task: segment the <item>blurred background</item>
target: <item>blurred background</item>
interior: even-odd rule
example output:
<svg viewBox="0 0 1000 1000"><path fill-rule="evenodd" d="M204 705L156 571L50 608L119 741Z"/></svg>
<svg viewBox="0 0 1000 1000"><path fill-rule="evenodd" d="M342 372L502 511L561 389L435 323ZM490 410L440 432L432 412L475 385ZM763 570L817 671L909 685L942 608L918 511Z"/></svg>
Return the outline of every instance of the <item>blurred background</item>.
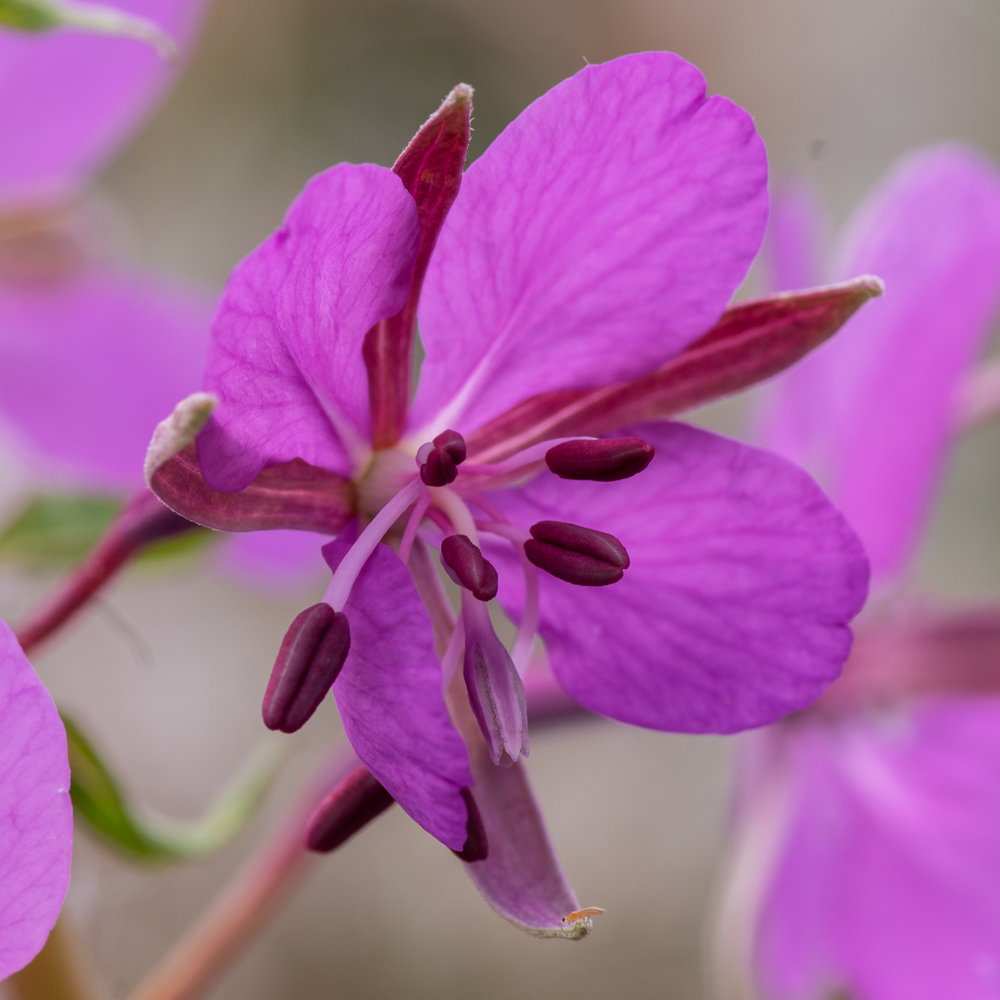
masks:
<svg viewBox="0 0 1000 1000"><path fill-rule="evenodd" d="M926 142L960 138L999 160L1000 10L992 0L700 0L214 0L188 70L168 100L101 179L101 190L126 222L129 254L218 291L233 264L273 229L308 176L340 160L390 163L451 87L462 80L476 87L473 157L532 99L583 65L641 49L672 49L700 66L710 85L754 114L776 177L793 172L815 181L838 223L900 153ZM530 769L563 865L583 904L607 908L590 938L580 943L535 941L490 912L452 856L396 809L320 866L211 995L217 1000L407 997L696 998L704 996L701 945L724 836L732 746L725 738L665 736L593 720L533 736ZM262 736L259 702L276 648L292 616L319 597L322 585L279 596L248 591L185 562L170 570L134 569L36 658L36 666L58 701L88 725L136 798L176 816L197 815ZM289 801L295 785L339 726L331 698L300 738L287 774L250 831L210 861L161 870L137 869L80 836L69 906L114 997L123 997L191 922ZM1000 431L987 428L961 447L920 564L924 584L944 600L1000 595ZM7 574L0 579L0 616L15 620L52 582ZM738 434L744 403L737 400L696 416L715 428ZM18 471L9 460L4 496L15 496Z"/></svg>

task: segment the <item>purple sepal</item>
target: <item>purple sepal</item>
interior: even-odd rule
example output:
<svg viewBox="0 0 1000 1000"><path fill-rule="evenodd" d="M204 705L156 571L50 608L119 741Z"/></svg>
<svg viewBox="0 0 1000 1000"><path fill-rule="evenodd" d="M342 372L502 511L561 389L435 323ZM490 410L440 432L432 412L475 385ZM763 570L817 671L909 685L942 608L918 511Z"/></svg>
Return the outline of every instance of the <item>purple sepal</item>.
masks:
<svg viewBox="0 0 1000 1000"><path fill-rule="evenodd" d="M493 764L509 768L521 755L528 756L529 750L526 707L522 683L508 652L496 635L486 606L463 590L462 611L466 637L464 660L464 675L470 702L488 746Z"/></svg>

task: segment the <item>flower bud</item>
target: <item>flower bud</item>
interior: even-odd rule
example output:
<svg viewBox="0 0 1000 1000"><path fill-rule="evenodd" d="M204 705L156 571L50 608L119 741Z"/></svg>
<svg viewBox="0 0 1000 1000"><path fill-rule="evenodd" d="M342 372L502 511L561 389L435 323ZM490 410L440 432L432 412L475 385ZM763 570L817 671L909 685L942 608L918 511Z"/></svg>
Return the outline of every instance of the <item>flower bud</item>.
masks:
<svg viewBox="0 0 1000 1000"><path fill-rule="evenodd" d="M452 571L448 574L461 586L468 590L480 601L489 601L496 596L498 588L498 575L493 565L484 558L479 548L465 535L451 535L444 538L441 545L441 554L446 570Z"/></svg>
<svg viewBox="0 0 1000 1000"><path fill-rule="evenodd" d="M350 632L347 617L322 601L300 613L289 628L280 648L263 701L262 713L265 724L269 729L292 733L301 728L318 708L342 669L350 649Z"/></svg>
<svg viewBox="0 0 1000 1000"><path fill-rule="evenodd" d="M620 541L608 533L557 521L541 521L530 528L533 537L524 543L525 555L534 565L567 582L584 586L603 586L618 582L630 563L627 551Z"/></svg>
<svg viewBox="0 0 1000 1000"><path fill-rule="evenodd" d="M485 860L488 856L488 843L484 825L477 805L470 788L463 788L461 793L466 805L468 818L467 823L467 838L461 851L453 850L454 854L462 860L469 863Z"/></svg>
<svg viewBox="0 0 1000 1000"><path fill-rule="evenodd" d="M585 480L607 482L625 479L640 473L648 466L655 454L654 447L639 438L624 438L620 439L570 440L555 446L546 452L545 458L548 468L561 478L573 480Z"/></svg>
<svg viewBox="0 0 1000 1000"><path fill-rule="evenodd" d="M306 848L319 852L329 852L335 850L366 825L391 806L395 801L389 793L370 773L364 766L359 766L337 785L318 806L308 821L305 838Z"/></svg>

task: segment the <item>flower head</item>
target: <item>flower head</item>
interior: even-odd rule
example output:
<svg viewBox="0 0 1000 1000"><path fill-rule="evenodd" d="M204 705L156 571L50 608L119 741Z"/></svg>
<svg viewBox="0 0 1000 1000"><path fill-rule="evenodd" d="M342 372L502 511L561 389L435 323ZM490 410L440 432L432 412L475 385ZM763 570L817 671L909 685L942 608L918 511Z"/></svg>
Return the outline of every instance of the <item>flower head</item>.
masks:
<svg viewBox="0 0 1000 1000"><path fill-rule="evenodd" d="M886 278L886 298L851 321L841 335L773 384L762 407L760 426L764 442L814 471L864 540L882 600L864 618L844 674L811 710L751 738L743 754L737 853L746 870L731 883L746 886L750 870L762 881L759 899L743 901L742 919L754 926L753 966L766 995L781 1000L820 1000L841 991L874 1000L984 997L995 992L1000 912L989 889L997 871L995 745L1000 716L996 693L1000 629L996 611L929 612L896 601L958 425L961 386L984 343L1000 300L1000 175L976 153L960 147L936 147L906 157L855 212L835 254L833 277L870 267ZM816 208L800 190L776 205L771 244L779 284L813 280L804 269L815 256Z"/></svg>
<svg viewBox="0 0 1000 1000"><path fill-rule="evenodd" d="M283 226L235 269L217 310L204 383L207 393L185 402L159 432L147 463L148 482L166 504L203 524L233 530L292 527L340 533L324 550L334 575L323 600L349 623L350 645L333 687L348 736L364 765L412 817L453 850L477 857L469 872L498 911L539 934L579 934L586 918L561 919L579 908L556 864L519 760L529 749L521 679L541 635L559 681L584 707L656 729L723 733L768 722L813 700L837 673L851 643L847 624L864 598L868 571L856 539L813 482L781 459L684 425L653 420L775 372L821 341L880 287L875 279L734 310L716 325L759 248L767 218L766 157L749 115L722 97L707 97L701 73L674 54L646 53L588 67L532 104L463 175L471 92L460 86L424 126L393 169L342 164L314 178L290 208ZM485 604L494 592L520 631L509 653L494 633ZM446 569L463 590L457 622L430 560L429 546L440 548ZM424 359L414 399L409 401L411 346L418 303Z"/></svg>

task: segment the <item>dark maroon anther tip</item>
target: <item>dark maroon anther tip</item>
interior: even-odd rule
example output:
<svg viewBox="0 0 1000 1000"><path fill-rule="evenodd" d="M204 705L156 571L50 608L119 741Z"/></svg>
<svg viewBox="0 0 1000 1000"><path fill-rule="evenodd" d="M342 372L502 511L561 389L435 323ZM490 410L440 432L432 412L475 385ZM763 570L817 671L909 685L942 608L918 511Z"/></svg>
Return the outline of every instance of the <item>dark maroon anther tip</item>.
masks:
<svg viewBox="0 0 1000 1000"><path fill-rule="evenodd" d="M630 563L627 551L618 539L607 533L563 522L541 521L530 528L533 538L525 542L525 555L534 565L567 582L583 586L605 586L619 581Z"/></svg>
<svg viewBox="0 0 1000 1000"><path fill-rule="evenodd" d="M496 597L498 589L498 575L494 566L484 558L480 550L466 535L447 535L443 540L441 546L441 554L446 566L452 570L454 577L461 586L468 590L480 601L488 601Z"/></svg>
<svg viewBox="0 0 1000 1000"><path fill-rule="evenodd" d="M573 440L555 446L547 451L545 458L548 468L563 479L609 482L629 478L643 471L653 459L655 452L653 446L638 438Z"/></svg>
<svg viewBox="0 0 1000 1000"><path fill-rule="evenodd" d="M462 860L468 863L486 860L488 856L488 843L484 825L476 803L470 788L464 788L461 793L467 809L467 838L461 851L453 850L454 854Z"/></svg>
<svg viewBox="0 0 1000 1000"><path fill-rule="evenodd" d="M436 436L432 442L435 447L444 451L448 454L457 466L466 460L467 448L464 438L459 432L449 429Z"/></svg>
<svg viewBox="0 0 1000 1000"><path fill-rule="evenodd" d="M305 724L322 702L342 668L350 649L350 630L346 616L322 602L300 613L289 628L280 648L263 701L262 712L265 725L270 729L290 733L295 732Z"/></svg>
<svg viewBox="0 0 1000 1000"><path fill-rule="evenodd" d="M359 766L346 777L329 793L315 810L308 821L305 837L305 845L310 851L329 852L337 848L379 815L394 804L394 800L387 790L376 780L364 766Z"/></svg>
<svg viewBox="0 0 1000 1000"><path fill-rule="evenodd" d="M457 467L450 454L445 450L435 447L429 452L425 461L420 468L420 476L425 485L433 487L447 486L457 478Z"/></svg>

